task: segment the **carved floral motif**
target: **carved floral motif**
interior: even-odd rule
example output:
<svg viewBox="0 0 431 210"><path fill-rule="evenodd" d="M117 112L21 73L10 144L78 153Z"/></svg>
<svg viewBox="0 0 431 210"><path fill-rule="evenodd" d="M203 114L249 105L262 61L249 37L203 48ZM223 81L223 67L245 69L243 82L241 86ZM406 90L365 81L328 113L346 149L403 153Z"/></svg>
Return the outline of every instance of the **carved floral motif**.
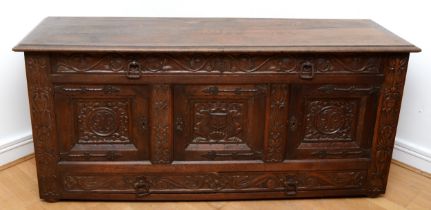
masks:
<svg viewBox="0 0 431 210"><path fill-rule="evenodd" d="M319 100L306 101L306 121L304 141L352 141L354 136L354 127L356 123L357 107L356 101L352 100L319 99Z"/></svg>
<svg viewBox="0 0 431 210"><path fill-rule="evenodd" d="M76 105L78 125L78 143L90 143L92 144L97 143L130 143L128 127L129 125L129 102L126 100L113 101L77 101Z"/></svg>
<svg viewBox="0 0 431 210"><path fill-rule="evenodd" d="M385 191L394 142L400 109L403 90L408 61L408 55L396 55L388 57L384 70L385 74L385 79L383 87L380 92L380 104L378 112L375 130L376 130L373 143L372 157L372 161L370 169L368 173L368 188L370 196L375 196Z"/></svg>
<svg viewBox="0 0 431 210"><path fill-rule="evenodd" d="M312 63L315 69L316 73L330 73L334 72L347 73L378 73L382 59L379 57L374 57L357 55L345 56L329 56L304 58L294 55L272 54L261 55L245 54L234 55L222 54L166 54L168 53L135 55L129 54L112 54L61 54L56 56L55 63L55 72L100 72L113 73L126 72L128 64L134 60L141 64L141 68L144 73L180 72L245 73L259 72L278 73L296 73L300 72L302 64L306 62Z"/></svg>
<svg viewBox="0 0 431 210"><path fill-rule="evenodd" d="M58 160L59 159L57 149L55 137L55 120L53 102L53 89L50 83L48 75L50 70L49 61L49 56L41 54L31 54L27 53L25 58L26 60L26 70L27 74L31 116L32 120L33 138L35 148L37 168L41 197L48 200L55 200L59 198L60 194L60 190L57 181L56 169Z"/></svg>
<svg viewBox="0 0 431 210"><path fill-rule="evenodd" d="M288 89L287 85L271 85L270 105L269 110L270 111L269 120L269 134L267 137L265 160L267 162L281 162L284 158L287 130L287 99Z"/></svg>
<svg viewBox="0 0 431 210"><path fill-rule="evenodd" d="M170 116L172 107L169 105L171 102L171 91L169 85L157 84L159 85L153 85L151 97L152 104L151 107L151 116L153 124L151 128L152 163L162 163L164 164L172 162L172 145L171 137L172 139Z"/></svg>
<svg viewBox="0 0 431 210"><path fill-rule="evenodd" d="M193 138L192 143L204 143L208 144L213 143L243 143L244 141L244 104L240 103L218 101L213 102L198 102L193 104L194 115L193 124Z"/></svg>
<svg viewBox="0 0 431 210"><path fill-rule="evenodd" d="M140 197L153 193L163 193L178 192L192 190L195 192L206 192L210 193L225 192L258 191L278 191L328 189L357 188L364 186L366 171L327 171L325 172L302 172L298 173L292 172L266 172L232 173L207 173L160 175L160 174L130 175L109 175L105 176L89 175L68 175L63 178L63 185L66 191L104 191L108 192L112 190L119 191L134 192Z"/></svg>

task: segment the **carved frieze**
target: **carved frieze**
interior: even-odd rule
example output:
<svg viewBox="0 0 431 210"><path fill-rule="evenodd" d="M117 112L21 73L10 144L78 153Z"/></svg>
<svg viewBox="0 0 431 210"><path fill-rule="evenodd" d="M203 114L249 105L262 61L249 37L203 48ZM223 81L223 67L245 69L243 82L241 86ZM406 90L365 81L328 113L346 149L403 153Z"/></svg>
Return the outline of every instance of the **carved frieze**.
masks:
<svg viewBox="0 0 431 210"><path fill-rule="evenodd" d="M228 54L170 54L166 53L152 54L90 54L76 53L74 54L60 54L55 56L54 63L54 72L60 72L79 73L88 72L111 73L125 73L130 62L135 61L140 64L143 73L195 72L204 73L251 73L255 72L278 73L297 73L301 71L301 67L303 63L311 63L314 67L316 73L378 73L382 60L379 56L345 55L313 56L306 58L299 55L267 54L262 55L248 54L240 54L236 55Z"/></svg>
<svg viewBox="0 0 431 210"><path fill-rule="evenodd" d="M357 188L361 187L365 184L366 171L325 171L323 172L259 172L237 173L204 173L182 174L154 174L132 175L68 175L63 177L63 186L66 191L97 191L108 192L113 190L120 191L134 192L141 197L153 193L187 192L189 190L194 190L194 192L206 192L210 193L225 192L260 191L288 191L292 187L297 190L336 189Z"/></svg>

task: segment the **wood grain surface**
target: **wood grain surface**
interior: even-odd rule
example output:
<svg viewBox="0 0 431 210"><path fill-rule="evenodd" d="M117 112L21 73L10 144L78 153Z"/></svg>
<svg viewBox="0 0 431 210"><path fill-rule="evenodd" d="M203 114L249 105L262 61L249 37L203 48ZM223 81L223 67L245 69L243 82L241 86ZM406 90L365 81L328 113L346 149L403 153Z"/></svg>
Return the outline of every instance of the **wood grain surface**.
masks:
<svg viewBox="0 0 431 210"><path fill-rule="evenodd" d="M265 51L294 52L417 52L421 50L370 20L287 19L264 19L202 18L163 18L87 17L48 17L14 48L15 51L142 51L150 52L159 51L171 52L175 51L226 52L261 52Z"/></svg>

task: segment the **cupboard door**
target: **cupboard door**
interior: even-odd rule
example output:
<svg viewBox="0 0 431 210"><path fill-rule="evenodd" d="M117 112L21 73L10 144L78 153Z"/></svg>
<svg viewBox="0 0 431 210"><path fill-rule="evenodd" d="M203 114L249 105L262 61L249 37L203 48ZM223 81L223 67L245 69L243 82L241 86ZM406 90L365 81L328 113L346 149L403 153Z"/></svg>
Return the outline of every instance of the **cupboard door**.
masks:
<svg viewBox="0 0 431 210"><path fill-rule="evenodd" d="M62 160L115 161L113 160L144 160L148 159L148 137L149 133L148 124L148 89L144 86L114 86L108 85L104 86L94 85L61 85L55 87L55 111L58 128L58 138L60 142L60 156Z"/></svg>
<svg viewBox="0 0 431 210"><path fill-rule="evenodd" d="M174 89L174 144L175 148L174 155L176 160L199 161L238 160L261 160L262 158L265 121L265 111L267 91L266 85L177 85Z"/></svg>
<svg viewBox="0 0 431 210"><path fill-rule="evenodd" d="M375 115L378 102L377 98L379 86L370 85L293 85L291 91L289 118L289 124L287 154L288 159L343 158L348 158L369 157L370 147L372 141Z"/></svg>

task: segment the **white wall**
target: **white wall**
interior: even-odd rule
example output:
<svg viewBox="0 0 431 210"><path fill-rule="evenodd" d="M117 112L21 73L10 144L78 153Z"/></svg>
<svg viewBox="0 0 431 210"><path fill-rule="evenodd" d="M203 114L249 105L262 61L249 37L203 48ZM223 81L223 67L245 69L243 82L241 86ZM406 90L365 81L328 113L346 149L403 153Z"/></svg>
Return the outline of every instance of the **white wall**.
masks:
<svg viewBox="0 0 431 210"><path fill-rule="evenodd" d="M245 0L184 0L170 1L164 0L144 1L140 0L132 1L127 0L117 1L106 0L102 1L80 0L69 1L47 0L30 1L18 0L0 2L0 23L1 27L0 40L0 97L2 101L0 105L0 166L3 151L7 150L14 152L12 144L21 140L30 138L30 127L23 58L22 53L12 53L10 49L41 20L47 16L160 16L183 17L263 17L286 18L363 18L372 19L423 49L422 53L412 55L409 69L397 138L397 147L394 157L431 172L431 142L428 134L431 129L431 95L426 93L431 87L431 82L427 82L431 74L427 69L431 64L430 54L431 46L431 33L428 29L431 14L425 0L421 1L371 0L354 1L336 0L314 1L306 0L288 1L282 0L278 1L272 0L259 1Z"/></svg>

